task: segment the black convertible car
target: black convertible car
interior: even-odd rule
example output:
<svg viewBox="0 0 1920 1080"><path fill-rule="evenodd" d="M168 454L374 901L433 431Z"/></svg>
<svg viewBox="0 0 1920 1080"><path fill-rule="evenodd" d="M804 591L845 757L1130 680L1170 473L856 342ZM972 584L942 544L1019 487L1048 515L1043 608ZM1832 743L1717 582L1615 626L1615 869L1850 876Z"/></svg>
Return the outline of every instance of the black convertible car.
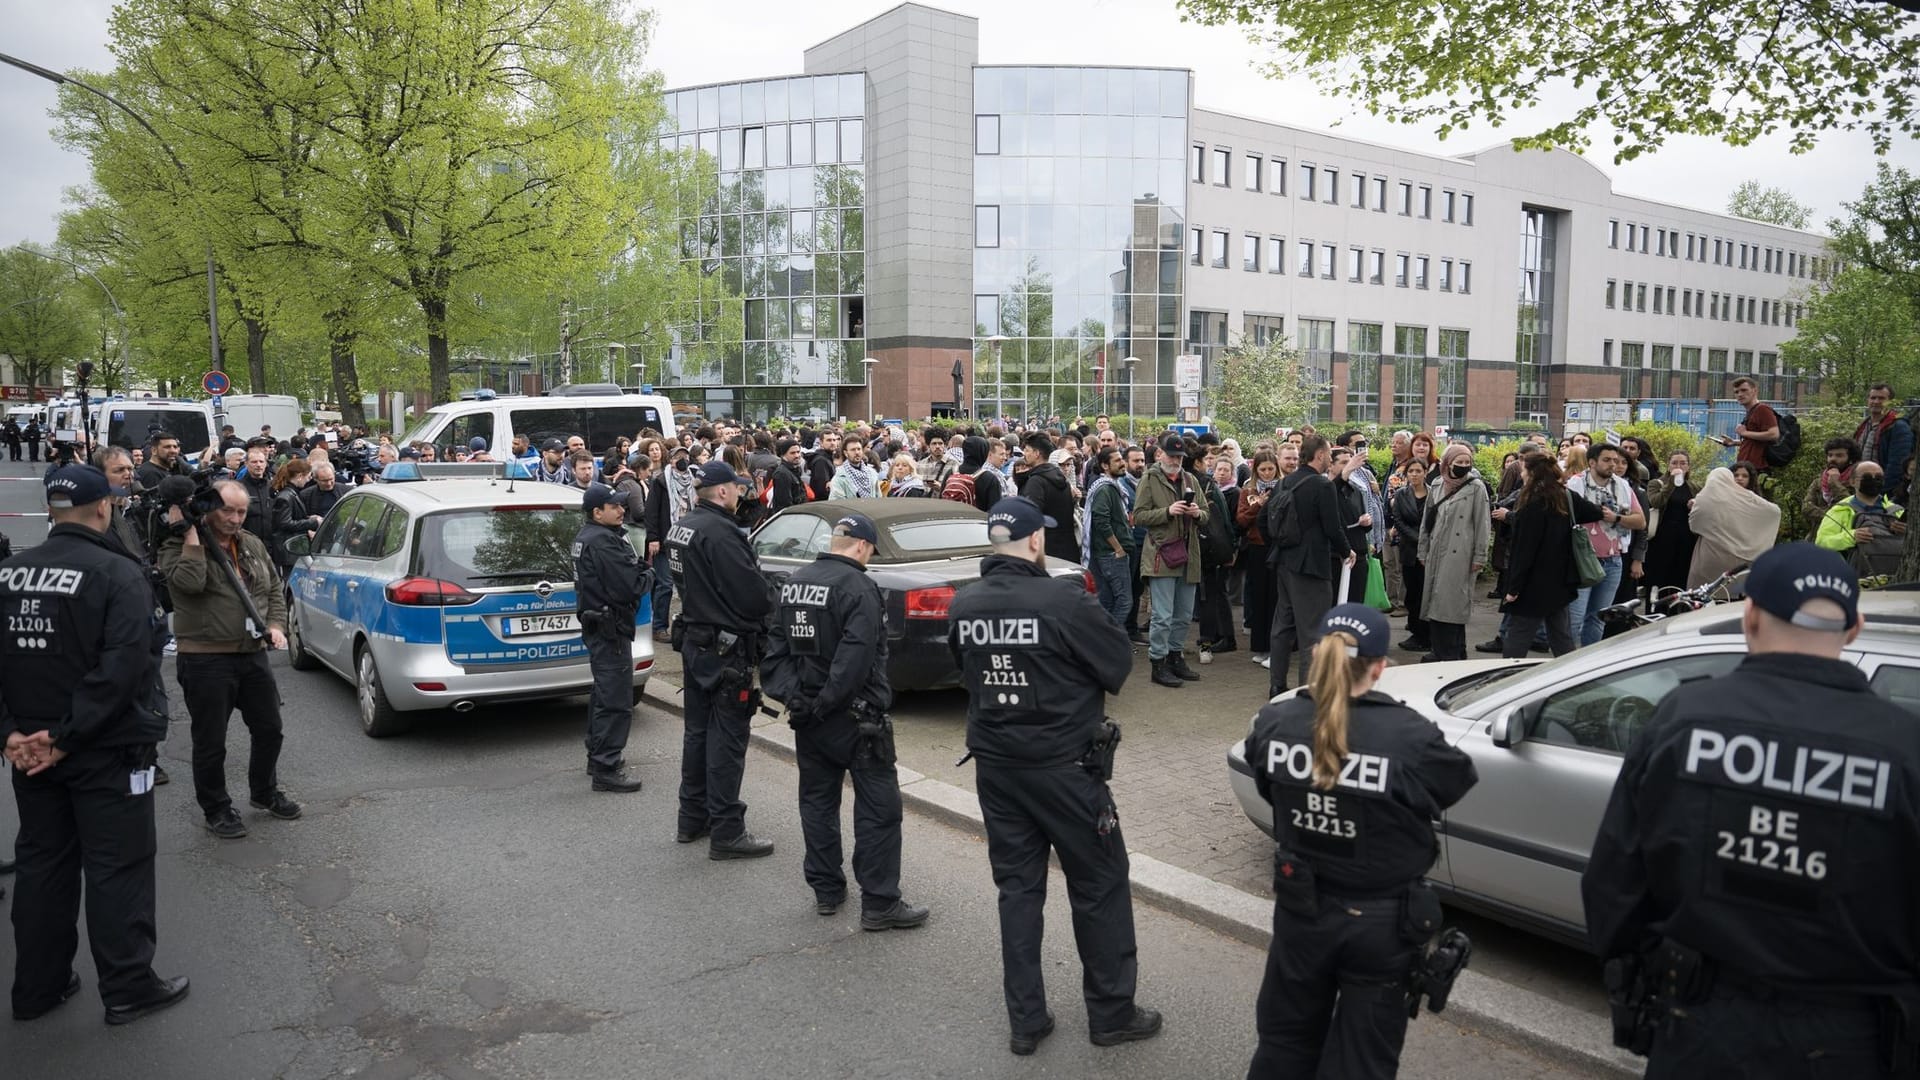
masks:
<svg viewBox="0 0 1920 1080"><path fill-rule="evenodd" d="M992 552L986 536L986 514L968 505L943 499L913 498L814 501L786 508L765 521L750 536L761 570L777 581L827 551L834 521L854 511L873 519L881 538L868 569L884 596L889 636L889 678L894 691L946 688L959 685L959 675L947 645L949 607L956 591L978 579L981 558ZM1093 577L1079 564L1050 558L1047 565L1055 577L1076 576L1091 593Z"/></svg>

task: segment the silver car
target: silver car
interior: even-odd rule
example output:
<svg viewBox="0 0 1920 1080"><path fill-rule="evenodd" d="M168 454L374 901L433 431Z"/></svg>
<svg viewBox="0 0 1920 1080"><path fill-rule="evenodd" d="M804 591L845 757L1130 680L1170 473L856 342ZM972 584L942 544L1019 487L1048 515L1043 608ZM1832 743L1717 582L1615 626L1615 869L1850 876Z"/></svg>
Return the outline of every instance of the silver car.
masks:
<svg viewBox="0 0 1920 1080"><path fill-rule="evenodd" d="M288 548L300 557L288 576L290 661L295 669L330 668L355 685L360 722L368 736L381 737L404 732L420 711L449 708L464 713L479 703L548 698L588 692L593 682L576 612L571 544L583 521L579 488L498 478L421 480L356 486L333 507L311 540L299 536ZM634 696L639 698L654 660L649 597L641 597L632 647ZM629 540L644 551L644 534L629 525Z"/></svg>
<svg viewBox="0 0 1920 1080"><path fill-rule="evenodd" d="M1439 824L1441 850L1429 878L1455 904L1587 949L1579 883L1625 751L1667 693L1684 682L1726 676L1747 655L1740 623L1744 605L1726 604L1668 619L1550 660L1465 661L1389 668L1376 688L1430 718L1476 763L1480 783ZM1912 591L1863 594L1864 630L1845 655L1862 669L1874 690L1920 715L1920 603ZM1272 836L1272 807L1256 792L1241 742L1228 750L1229 780L1243 809L1258 827Z"/></svg>

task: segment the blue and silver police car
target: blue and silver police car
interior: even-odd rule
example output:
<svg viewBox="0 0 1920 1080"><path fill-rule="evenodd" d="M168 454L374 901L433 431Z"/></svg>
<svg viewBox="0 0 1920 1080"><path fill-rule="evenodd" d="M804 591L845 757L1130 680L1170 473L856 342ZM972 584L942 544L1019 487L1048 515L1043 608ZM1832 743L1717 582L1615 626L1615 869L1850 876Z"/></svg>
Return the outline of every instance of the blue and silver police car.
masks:
<svg viewBox="0 0 1920 1080"><path fill-rule="evenodd" d="M389 467L385 481L355 487L334 506L310 541L298 537L288 547L298 558L288 577L290 662L298 670L328 667L354 684L361 726L373 738L403 733L424 710L469 711L476 705L588 693L593 681L576 611L571 544L583 521L579 489L500 475L476 478L473 467L400 464ZM632 649L634 698L643 690L653 666L650 602L642 597ZM629 539L642 551L646 540L637 525L629 525Z"/></svg>

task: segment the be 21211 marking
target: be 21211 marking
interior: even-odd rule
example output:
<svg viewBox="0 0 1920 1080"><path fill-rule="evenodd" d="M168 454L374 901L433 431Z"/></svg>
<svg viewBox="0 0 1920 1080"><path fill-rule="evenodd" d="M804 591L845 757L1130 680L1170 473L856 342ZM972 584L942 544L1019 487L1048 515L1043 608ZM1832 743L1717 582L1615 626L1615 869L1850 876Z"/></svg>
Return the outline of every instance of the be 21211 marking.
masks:
<svg viewBox="0 0 1920 1080"><path fill-rule="evenodd" d="M1773 810L1762 807L1749 807L1749 834L1741 836L1730 830L1717 830L1717 858L1816 881L1824 880L1828 873L1828 855L1824 851L1804 849L1796 842L1799 838L1799 813L1795 811Z"/></svg>
<svg viewBox="0 0 1920 1080"><path fill-rule="evenodd" d="M981 685L987 687L1025 687L1029 686L1026 672L1015 667L1011 656L1003 654L990 654L988 658L990 664L989 669L981 673Z"/></svg>

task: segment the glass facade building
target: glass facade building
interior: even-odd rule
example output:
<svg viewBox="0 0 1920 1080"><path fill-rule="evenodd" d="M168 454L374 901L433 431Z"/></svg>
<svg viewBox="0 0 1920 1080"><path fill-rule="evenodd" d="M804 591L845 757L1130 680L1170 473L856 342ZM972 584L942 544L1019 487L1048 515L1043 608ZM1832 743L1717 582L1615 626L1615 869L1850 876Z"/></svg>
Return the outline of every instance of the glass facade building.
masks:
<svg viewBox="0 0 1920 1080"><path fill-rule="evenodd" d="M686 174L697 186L698 216L681 221L681 257L699 267L699 293L692 307L675 320L681 329L659 388L679 399L702 404L707 415L752 418L830 415L837 389L862 385L865 337L866 92L863 74L807 76L705 86L669 92L666 97L675 132L668 137L674 149L699 153L701 166Z"/></svg>
<svg viewBox="0 0 1920 1080"><path fill-rule="evenodd" d="M1174 408L1174 369L1183 336L1185 183L1189 73L1184 70L1068 67L976 67L973 75L974 309L975 361L972 397L976 416L1066 416L1104 412L1170 413Z"/></svg>

